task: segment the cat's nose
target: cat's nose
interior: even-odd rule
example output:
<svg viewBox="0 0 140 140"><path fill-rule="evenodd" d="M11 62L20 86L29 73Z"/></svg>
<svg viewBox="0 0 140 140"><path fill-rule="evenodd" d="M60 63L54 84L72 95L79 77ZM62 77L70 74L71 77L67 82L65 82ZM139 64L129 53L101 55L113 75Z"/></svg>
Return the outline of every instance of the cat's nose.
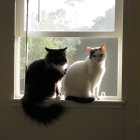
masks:
<svg viewBox="0 0 140 140"><path fill-rule="evenodd" d="M100 62L102 61L102 58L98 58L97 61Z"/></svg>

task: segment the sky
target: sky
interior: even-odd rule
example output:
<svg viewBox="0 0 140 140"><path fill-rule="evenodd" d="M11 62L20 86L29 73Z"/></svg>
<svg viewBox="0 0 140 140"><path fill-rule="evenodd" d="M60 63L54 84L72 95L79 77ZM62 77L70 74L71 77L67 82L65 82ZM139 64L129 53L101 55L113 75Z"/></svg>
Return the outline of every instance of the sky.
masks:
<svg viewBox="0 0 140 140"><path fill-rule="evenodd" d="M76 2L74 7L70 6L70 5L65 3L66 0L40 0L40 5L41 11L44 10L47 12L45 13L55 12L56 10L61 8L65 10L66 12L66 19L71 20L70 25L68 25L72 27L76 26L80 27L81 26L89 26L93 25L93 19L95 19L100 16L104 16L106 11L111 8L115 5L115 0L83 0L83 2ZM37 14L38 8L38 0L29 0L30 2L30 9L31 13L33 12Z"/></svg>

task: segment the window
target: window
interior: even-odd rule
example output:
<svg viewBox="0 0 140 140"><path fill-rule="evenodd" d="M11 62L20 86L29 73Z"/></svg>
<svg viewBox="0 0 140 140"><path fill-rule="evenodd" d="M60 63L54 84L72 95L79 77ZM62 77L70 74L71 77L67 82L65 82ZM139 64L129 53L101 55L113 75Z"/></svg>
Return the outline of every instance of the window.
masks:
<svg viewBox="0 0 140 140"><path fill-rule="evenodd" d="M45 57L45 46L52 48L59 47L68 47L67 55L71 64L76 61L85 59L88 54L86 50L86 46L99 46L106 43L107 49L106 72L103 78L100 89L99 96L102 96L103 99L116 100L121 100L122 94L121 95L122 55L122 24L123 4L123 0L56 0L29 0L28 21L28 65L35 60ZM22 98L24 91L25 61L26 53L26 46L25 48L26 40L26 7L26 0L16 0L16 36L15 59L15 98Z"/></svg>

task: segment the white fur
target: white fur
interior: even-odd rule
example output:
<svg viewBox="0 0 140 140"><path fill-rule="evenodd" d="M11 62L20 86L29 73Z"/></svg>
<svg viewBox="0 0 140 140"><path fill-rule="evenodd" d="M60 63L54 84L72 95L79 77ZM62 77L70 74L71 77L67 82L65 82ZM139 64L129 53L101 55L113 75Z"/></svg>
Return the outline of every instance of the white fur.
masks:
<svg viewBox="0 0 140 140"><path fill-rule="evenodd" d="M67 70L68 64L67 63L63 65L60 65L52 64L52 67L59 71L60 73L64 75L65 73L66 68ZM64 100L64 97L59 95L58 97L56 94L56 93L50 98L52 99L56 99L61 100L59 99ZM60 81L62 80L58 81L57 85L59 90L62 88L62 81Z"/></svg>
<svg viewBox="0 0 140 140"><path fill-rule="evenodd" d="M106 69L105 70L105 65L106 53L104 57L101 61L101 63L96 62L99 61L94 59L95 58L90 59L88 56L84 61L80 61L76 62L70 66L65 77L64 84L65 97L69 96L86 97L95 97L96 99L99 97L97 97L99 90L102 79Z"/></svg>
<svg viewBox="0 0 140 140"><path fill-rule="evenodd" d="M68 65L67 64L61 65L57 65L53 64L51 65L61 73L64 74L65 73L65 69L67 69Z"/></svg>

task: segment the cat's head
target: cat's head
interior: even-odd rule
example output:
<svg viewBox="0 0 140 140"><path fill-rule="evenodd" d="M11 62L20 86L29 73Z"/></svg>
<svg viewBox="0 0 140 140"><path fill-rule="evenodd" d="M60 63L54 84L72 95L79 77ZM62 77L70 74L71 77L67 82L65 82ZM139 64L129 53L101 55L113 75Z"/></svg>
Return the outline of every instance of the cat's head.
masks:
<svg viewBox="0 0 140 140"><path fill-rule="evenodd" d="M55 49L45 48L48 53L47 53L46 57L47 63L58 65L63 65L67 63L66 50L68 48L59 49Z"/></svg>
<svg viewBox="0 0 140 140"><path fill-rule="evenodd" d="M107 57L106 52L106 47L107 46L103 45L100 47L94 47L96 48L87 47L89 53L90 53L89 57L91 60L95 60L93 61L99 64L101 64L106 58Z"/></svg>

